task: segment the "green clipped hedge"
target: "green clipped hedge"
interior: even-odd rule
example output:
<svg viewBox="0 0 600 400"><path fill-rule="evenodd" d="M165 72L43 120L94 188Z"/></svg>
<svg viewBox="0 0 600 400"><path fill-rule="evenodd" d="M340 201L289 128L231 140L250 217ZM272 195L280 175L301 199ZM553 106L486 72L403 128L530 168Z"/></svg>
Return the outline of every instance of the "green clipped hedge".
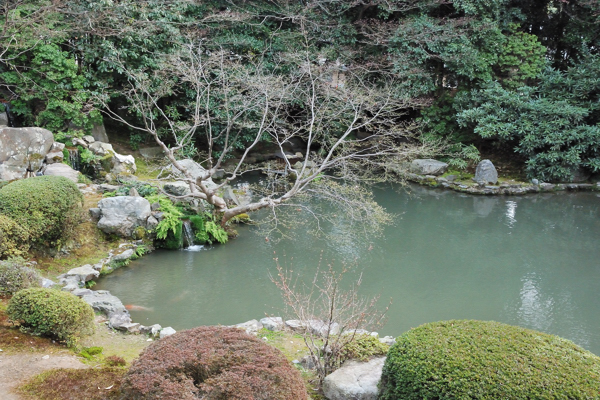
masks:
<svg viewBox="0 0 600 400"><path fill-rule="evenodd" d="M21 226L8 216L0 214L0 259L8 257L21 256L25 255L29 249L29 234L27 230Z"/></svg>
<svg viewBox="0 0 600 400"><path fill-rule="evenodd" d="M452 320L426 324L411 330L400 336L390 350L384 366L380 387L380 400L465 399L596 399L600 397L600 358L565 339L559 337L501 323L465 320Z"/></svg>
<svg viewBox="0 0 600 400"><path fill-rule="evenodd" d="M42 244L52 246L59 244L61 239L68 237L72 234L74 228L81 220L81 205L84 200L75 183L66 178L57 176L43 176L14 181L0 189L0 213L11 219L27 231L29 235L29 241L33 244Z"/></svg>
<svg viewBox="0 0 600 400"><path fill-rule="evenodd" d="M13 321L19 323L22 330L38 335L48 336L65 342L69 345L75 344L80 337L92 334L94 330L94 312L90 305L71 293L51 289L39 288L32 288L19 291L12 297L7 308L8 317Z"/></svg>
<svg viewBox="0 0 600 400"><path fill-rule="evenodd" d="M26 261L19 257L14 257L4 261L0 261L0 297L6 298L11 296L23 289L40 286L40 277L35 270L27 266Z"/></svg>

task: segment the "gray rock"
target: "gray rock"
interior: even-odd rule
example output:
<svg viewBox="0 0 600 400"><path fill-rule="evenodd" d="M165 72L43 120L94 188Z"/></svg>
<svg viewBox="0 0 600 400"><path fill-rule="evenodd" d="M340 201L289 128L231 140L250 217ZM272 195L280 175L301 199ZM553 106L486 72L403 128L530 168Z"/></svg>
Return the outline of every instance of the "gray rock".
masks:
<svg viewBox="0 0 600 400"><path fill-rule="evenodd" d="M309 320L308 323L308 327L311 333L319 336L326 337L328 333L331 335L336 335L340 332L340 328L339 324L335 323L328 324L323 321L319 320Z"/></svg>
<svg viewBox="0 0 600 400"><path fill-rule="evenodd" d="M99 201L98 206L102 211L101 218L98 223L98 228L106 233L118 234L123 237L131 237L135 229L140 226L145 228L147 219L151 215L150 204L147 199L140 197L121 196L117 197L105 198Z"/></svg>
<svg viewBox="0 0 600 400"><path fill-rule="evenodd" d="M130 333L139 333L140 331L140 324L131 322L132 323L126 323L122 324L114 328L116 329Z"/></svg>
<svg viewBox="0 0 600 400"><path fill-rule="evenodd" d="M74 277L80 282L84 283L93 279L99 277L99 272L94 269L91 265L87 264L80 267L72 269L65 274L65 278Z"/></svg>
<svg viewBox="0 0 600 400"><path fill-rule="evenodd" d="M127 311L119 298L110 294L110 292L104 290L94 291L91 293L93 294L85 295L81 298L93 307L94 310L101 312L107 316L112 314L119 313L127 312Z"/></svg>
<svg viewBox="0 0 600 400"><path fill-rule="evenodd" d="M312 370L316 368L316 365L315 360L312 356L308 355L306 355L301 359L299 363L306 369L308 370Z"/></svg>
<svg viewBox="0 0 600 400"><path fill-rule="evenodd" d="M272 331L280 331L282 330L284 325L283 320L281 317L265 317L267 318L263 318L259 321L265 329Z"/></svg>
<svg viewBox="0 0 600 400"><path fill-rule="evenodd" d="M534 185L539 185L539 180L534 178L534 179L531 180L531 183Z"/></svg>
<svg viewBox="0 0 600 400"><path fill-rule="evenodd" d="M306 325L299 320L289 320L285 321L285 326L295 332L304 332L306 329Z"/></svg>
<svg viewBox="0 0 600 400"><path fill-rule="evenodd" d="M158 337L162 328L160 324L155 324L151 326L140 326L140 331L142 334L146 334L153 337Z"/></svg>
<svg viewBox="0 0 600 400"><path fill-rule="evenodd" d="M58 284L51 280L46 278L42 278L40 283L41 287L46 288L50 288L57 285Z"/></svg>
<svg viewBox="0 0 600 400"><path fill-rule="evenodd" d="M13 128L5 127L0 129L0 181L7 180L22 179L29 176L33 176L41 170L46 156L49 152L54 142L53 136L51 132L45 129L39 128Z"/></svg>
<svg viewBox="0 0 600 400"><path fill-rule="evenodd" d="M43 173L43 174L49 176L62 176L67 178L76 183L78 182L79 178L80 172L75 170L69 166L65 164L59 163L53 164L48 164Z"/></svg>
<svg viewBox="0 0 600 400"><path fill-rule="evenodd" d="M138 194L137 188L136 190L133 186L129 191L129 196L136 197L140 197L139 192Z"/></svg>
<svg viewBox="0 0 600 400"><path fill-rule="evenodd" d="M151 211L155 211L159 209L160 207L160 203L158 202L154 203L152 203L151 206Z"/></svg>
<svg viewBox="0 0 600 400"><path fill-rule="evenodd" d="M72 141L73 145L76 146L80 146L84 148L89 148L89 144L85 141L83 139L77 138L73 138Z"/></svg>
<svg viewBox="0 0 600 400"><path fill-rule="evenodd" d="M162 148L160 147L149 147L145 148L140 148L139 151L142 157L147 160L150 160L164 157L164 153Z"/></svg>
<svg viewBox="0 0 600 400"><path fill-rule="evenodd" d="M94 123L91 134L93 138L97 141L108 143L109 141L105 128L104 124L102 123L98 124Z"/></svg>
<svg viewBox="0 0 600 400"><path fill-rule="evenodd" d="M212 178L215 179L219 180L225 178L225 170L223 169L218 169L213 173Z"/></svg>
<svg viewBox="0 0 600 400"><path fill-rule="evenodd" d="M325 378L323 384L323 391L328 400L376 400L378 393L378 384L381 377L383 366L385 361L385 357L380 358L376 358L366 363L354 361L348 361L340 368Z"/></svg>
<svg viewBox="0 0 600 400"><path fill-rule="evenodd" d="M91 208L87 211L89 211L90 216L92 219L92 220L97 222L101 217L101 209L97 208Z"/></svg>
<svg viewBox="0 0 600 400"><path fill-rule="evenodd" d="M90 289L81 288L79 289L73 290L71 293L79 297L83 297L83 296L92 294L93 291Z"/></svg>
<svg viewBox="0 0 600 400"><path fill-rule="evenodd" d="M104 157L110 154L114 154L116 153L113 148L111 144L98 141L95 142L89 145L89 150L96 155L100 157Z"/></svg>
<svg viewBox="0 0 600 400"><path fill-rule="evenodd" d="M151 215L152 216L148 217L146 224L146 228L150 230L152 230L156 228L159 223L159 222L155 217Z"/></svg>
<svg viewBox="0 0 600 400"><path fill-rule="evenodd" d="M163 190L169 194L176 196L182 196L189 195L191 192L189 185L185 182L178 181L176 182L168 182L163 185Z"/></svg>
<svg viewBox="0 0 600 400"><path fill-rule="evenodd" d="M190 159L185 159L183 160L178 160L178 163L185 168L191 174L192 178L196 180L200 178L207 187L211 189L217 186L208 176L207 171L201 165ZM174 176L182 178L185 176L179 170L172 165L171 165L171 170Z"/></svg>
<svg viewBox="0 0 600 400"><path fill-rule="evenodd" d="M9 124L8 116L6 112L2 112L1 114L0 112L0 127L7 127Z"/></svg>
<svg viewBox="0 0 600 400"><path fill-rule="evenodd" d="M46 164L62 163L64 158L64 155L62 151L51 151L46 155L45 160Z"/></svg>
<svg viewBox="0 0 600 400"><path fill-rule="evenodd" d="M81 139L87 143L88 145L94 143L96 141L93 136L89 135L85 135L87 136L83 136Z"/></svg>
<svg viewBox="0 0 600 400"><path fill-rule="evenodd" d="M247 334L253 335L257 335L258 332L263 326L260 322L255 319L242 323L234 325L235 328L241 329L245 330Z"/></svg>
<svg viewBox="0 0 600 400"><path fill-rule="evenodd" d="M583 168L573 168L571 171L570 182L579 183L587 181L591 176L591 172L590 172Z"/></svg>
<svg viewBox="0 0 600 400"><path fill-rule="evenodd" d="M109 327L120 330L126 330L128 325L132 323L131 317L129 312L125 311L116 312L109 315Z"/></svg>
<svg viewBox="0 0 600 400"><path fill-rule="evenodd" d="M112 160L112 164L111 173L119 175L120 174L135 174L137 170L137 167L135 163L135 158L131 155L122 155L115 152Z"/></svg>
<svg viewBox="0 0 600 400"><path fill-rule="evenodd" d="M363 329L349 329L351 330L346 330L341 334L344 335L353 335L351 334L358 335L369 335L371 332L367 330Z"/></svg>
<svg viewBox="0 0 600 400"><path fill-rule="evenodd" d="M435 175L433 176L441 175L446 172L448 168L448 164L443 162L432 159L416 159L411 162L410 167L410 172L421 175Z"/></svg>
<svg viewBox="0 0 600 400"><path fill-rule="evenodd" d="M493 164L490 160L483 160L479 162L476 168L476 171L474 179L476 182L480 182L496 184L498 181L498 174Z"/></svg>
<svg viewBox="0 0 600 400"><path fill-rule="evenodd" d="M396 343L396 339L391 336L386 336L384 337L379 339L380 342L389 346L391 346L395 344Z"/></svg>
<svg viewBox="0 0 600 400"><path fill-rule="evenodd" d="M63 278L59 280L59 283L63 286L61 290L63 291L72 292L83 287L83 282L74 277L70 277L68 278Z"/></svg>
<svg viewBox="0 0 600 400"><path fill-rule="evenodd" d="M167 327L162 329L161 330L159 336L160 339L174 334L177 332L171 327Z"/></svg>
<svg viewBox="0 0 600 400"><path fill-rule="evenodd" d="M65 148L65 144L63 143L57 142L53 142L51 147L50 152L62 152Z"/></svg>
<svg viewBox="0 0 600 400"><path fill-rule="evenodd" d="M112 257L112 261L123 261L129 259L135 253L133 249L129 249L124 251L123 252Z"/></svg>
<svg viewBox="0 0 600 400"><path fill-rule="evenodd" d="M98 190L100 193L113 192L118 191L120 187L117 185L105 184L101 184L99 185L98 186Z"/></svg>

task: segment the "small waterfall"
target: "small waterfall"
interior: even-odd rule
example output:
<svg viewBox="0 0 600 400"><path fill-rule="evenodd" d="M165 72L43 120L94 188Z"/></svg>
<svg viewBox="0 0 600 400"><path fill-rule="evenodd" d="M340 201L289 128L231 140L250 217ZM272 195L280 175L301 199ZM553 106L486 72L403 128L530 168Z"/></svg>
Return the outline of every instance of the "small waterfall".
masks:
<svg viewBox="0 0 600 400"><path fill-rule="evenodd" d="M81 164L80 160L79 151L77 148L67 148L69 155L69 163L74 170L81 171Z"/></svg>
<svg viewBox="0 0 600 400"><path fill-rule="evenodd" d="M194 236L193 231L190 220L184 220L182 221L183 225L182 227L183 239L183 247L186 248L190 247L194 245Z"/></svg>

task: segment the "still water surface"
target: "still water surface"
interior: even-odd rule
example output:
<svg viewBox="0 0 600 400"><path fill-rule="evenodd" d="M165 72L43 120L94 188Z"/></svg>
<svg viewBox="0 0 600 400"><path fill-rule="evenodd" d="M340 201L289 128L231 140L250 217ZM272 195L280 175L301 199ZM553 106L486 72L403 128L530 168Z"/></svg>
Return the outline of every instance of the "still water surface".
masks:
<svg viewBox="0 0 600 400"><path fill-rule="evenodd" d="M150 307L152 311L132 312L134 321L144 324L159 323L179 330L200 325L222 324L227 325L263 317L265 313L277 314L282 305L279 294L268 275L275 272L274 253L303 277L311 279L322 253L323 260L355 260L355 271L363 273L362 295L381 295L381 306L393 299L386 326L379 330L380 335L396 335L426 322L450 319L470 319L493 320L559 335L571 340L596 354L600 354L600 195L595 193L569 193L534 195L522 197L480 197L410 186L408 191L379 190L376 198L388 211L397 215L395 225L387 228L383 239L364 238L351 245L328 243L303 234L296 240L273 243L243 227L238 238L223 246L206 247L200 251L157 251L100 280L96 288L109 290L125 303Z"/></svg>

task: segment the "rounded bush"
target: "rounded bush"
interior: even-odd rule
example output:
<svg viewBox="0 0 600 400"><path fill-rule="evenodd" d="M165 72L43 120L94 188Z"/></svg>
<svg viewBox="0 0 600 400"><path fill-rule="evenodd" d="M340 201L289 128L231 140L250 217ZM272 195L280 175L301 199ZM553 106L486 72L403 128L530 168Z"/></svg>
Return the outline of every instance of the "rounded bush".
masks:
<svg viewBox="0 0 600 400"><path fill-rule="evenodd" d="M390 350L384 366L380 387L380 400L402 399L406 400L419 399L583 399L597 398L600 391L600 358L565 339L559 337L501 323L464 320L454 320L426 324L411 330L400 336Z"/></svg>
<svg viewBox="0 0 600 400"><path fill-rule="evenodd" d="M69 236L81 219L81 210L79 206L84 200L75 183L66 178L58 176L44 176L14 181L0 189L0 213L10 218L25 229L29 235L29 242L50 245L54 245L61 239Z"/></svg>
<svg viewBox="0 0 600 400"><path fill-rule="evenodd" d="M11 320L20 324L22 329L33 334L48 336L65 342L69 345L76 343L79 338L94 333L94 314L91 306L73 294L57 290L41 288L31 288L18 291L11 299L7 308L7 314Z"/></svg>
<svg viewBox="0 0 600 400"><path fill-rule="evenodd" d="M23 289L40 286L40 277L36 271L26 265L26 261L18 256L4 261L0 261L0 297L9 297Z"/></svg>
<svg viewBox="0 0 600 400"><path fill-rule="evenodd" d="M0 214L0 258L19 256L25 255L29 249L29 235L26 229L23 228L8 216Z"/></svg>
<svg viewBox="0 0 600 400"><path fill-rule="evenodd" d="M237 399L242 400L303 400L308 399L305 387L299 373L278 350L236 328L214 327L200 327L179 332L151 344L132 365L125 378L121 387L121 398L131 400L149 400L153 399L172 400L202 399L211 400Z"/></svg>

